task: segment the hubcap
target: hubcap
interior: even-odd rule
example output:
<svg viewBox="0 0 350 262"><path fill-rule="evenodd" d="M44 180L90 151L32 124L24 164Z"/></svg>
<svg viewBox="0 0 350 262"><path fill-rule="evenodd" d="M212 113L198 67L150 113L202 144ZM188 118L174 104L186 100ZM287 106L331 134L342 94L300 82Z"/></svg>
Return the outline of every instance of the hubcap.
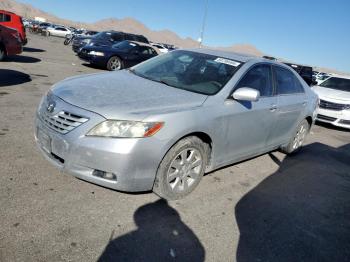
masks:
<svg viewBox="0 0 350 262"><path fill-rule="evenodd" d="M188 190L195 182L198 179L201 172L203 163L201 153L196 149L192 148L188 148L180 152L172 161L167 174L167 180L170 187L173 191L180 192Z"/></svg>
<svg viewBox="0 0 350 262"><path fill-rule="evenodd" d="M295 150L299 148L303 143L305 138L307 129L306 124L302 124L299 129L293 141L293 149Z"/></svg>
<svg viewBox="0 0 350 262"><path fill-rule="evenodd" d="M111 60L111 70L120 70L121 64L119 60L120 59L115 58Z"/></svg>

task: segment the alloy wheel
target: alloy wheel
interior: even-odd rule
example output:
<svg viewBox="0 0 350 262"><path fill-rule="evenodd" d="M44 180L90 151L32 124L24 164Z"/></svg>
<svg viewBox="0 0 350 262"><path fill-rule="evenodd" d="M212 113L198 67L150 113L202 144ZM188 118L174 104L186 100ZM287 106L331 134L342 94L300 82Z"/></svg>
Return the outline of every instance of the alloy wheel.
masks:
<svg viewBox="0 0 350 262"><path fill-rule="evenodd" d="M303 123L299 128L297 132L293 141L293 150L295 150L299 148L303 143L305 139L307 131L307 124L305 123Z"/></svg>
<svg viewBox="0 0 350 262"><path fill-rule="evenodd" d="M201 170L202 170L203 162L201 154L198 149L192 148L187 148L180 152L172 161L168 170L167 175L167 181L169 186L172 191L179 192L187 191L193 185L194 185L196 180L200 178Z"/></svg>
<svg viewBox="0 0 350 262"><path fill-rule="evenodd" d="M120 70L121 68L121 64L119 59L117 58L113 58L110 62L110 66L111 70L116 71L116 70Z"/></svg>

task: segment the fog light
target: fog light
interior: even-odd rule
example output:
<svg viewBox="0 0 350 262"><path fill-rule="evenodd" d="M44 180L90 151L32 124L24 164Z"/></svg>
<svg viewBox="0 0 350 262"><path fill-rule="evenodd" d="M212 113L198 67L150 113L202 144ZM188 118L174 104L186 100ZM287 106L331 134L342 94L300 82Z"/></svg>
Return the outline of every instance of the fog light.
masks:
<svg viewBox="0 0 350 262"><path fill-rule="evenodd" d="M106 179L111 180L117 181L117 177L114 173L102 171L100 170L94 170L92 175L95 176Z"/></svg>

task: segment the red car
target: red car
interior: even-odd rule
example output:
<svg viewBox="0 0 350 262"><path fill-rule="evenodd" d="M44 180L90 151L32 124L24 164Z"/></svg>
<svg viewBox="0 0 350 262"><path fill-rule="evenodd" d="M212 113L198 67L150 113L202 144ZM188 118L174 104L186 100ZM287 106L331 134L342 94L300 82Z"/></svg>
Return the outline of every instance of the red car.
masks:
<svg viewBox="0 0 350 262"><path fill-rule="evenodd" d="M18 31L23 45L25 45L27 42L26 34L24 26L22 20L22 18L14 13L8 11L2 10L0 10L0 25L15 29Z"/></svg>
<svg viewBox="0 0 350 262"><path fill-rule="evenodd" d="M4 59L6 56L11 55L20 54L22 51L22 42L19 34L17 30L0 25L0 61Z"/></svg>

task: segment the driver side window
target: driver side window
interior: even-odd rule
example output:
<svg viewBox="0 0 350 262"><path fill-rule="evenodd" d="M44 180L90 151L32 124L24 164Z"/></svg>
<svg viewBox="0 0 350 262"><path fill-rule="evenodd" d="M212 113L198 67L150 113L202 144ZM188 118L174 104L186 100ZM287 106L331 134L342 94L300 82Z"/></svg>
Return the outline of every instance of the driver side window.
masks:
<svg viewBox="0 0 350 262"><path fill-rule="evenodd" d="M249 70L239 82L235 89L237 90L239 88L243 87L247 87L255 89L259 91L260 91L260 96L263 97L268 97L273 95L272 79L271 74L271 66L264 64L266 65L259 65L255 66Z"/></svg>

